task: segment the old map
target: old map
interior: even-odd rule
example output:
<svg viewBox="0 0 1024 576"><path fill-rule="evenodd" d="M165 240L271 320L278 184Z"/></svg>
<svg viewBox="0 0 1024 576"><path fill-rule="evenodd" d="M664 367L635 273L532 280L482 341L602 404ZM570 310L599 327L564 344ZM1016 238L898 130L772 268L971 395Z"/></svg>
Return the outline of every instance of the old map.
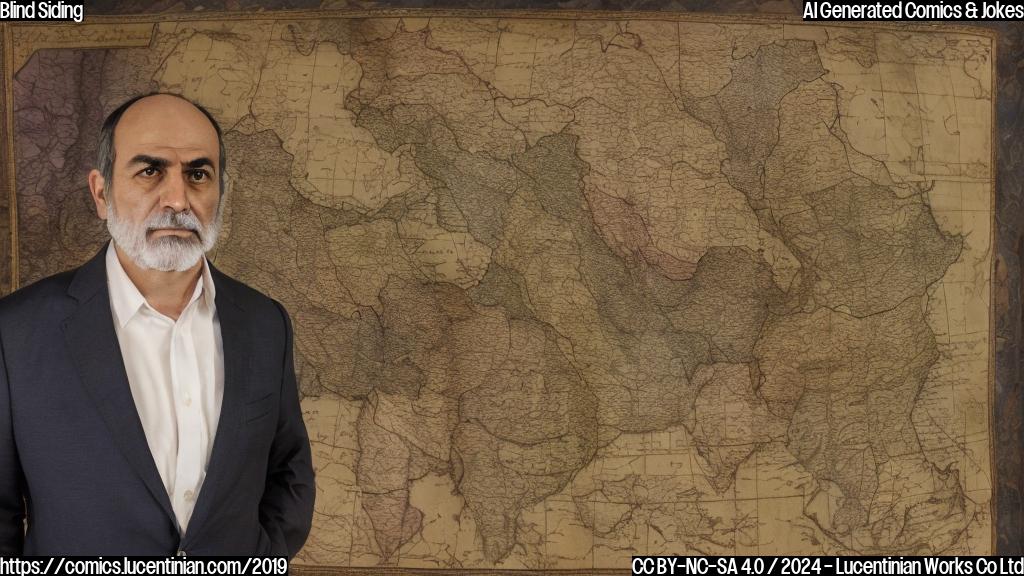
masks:
<svg viewBox="0 0 1024 576"><path fill-rule="evenodd" d="M85 261L107 239L92 210L85 185L101 117L126 97L151 90L177 91L209 106L225 128L230 182L215 265L286 304L294 319L303 408L313 444L318 490L314 529L298 561L310 565L454 568L624 568L632 554L984 554L991 551L990 306L992 211L992 37L958 29L810 26L796 22L683 18L672 15L426 13L284 14L105 20L78 27L20 26L10 30L17 203L17 272L21 285Z"/></svg>

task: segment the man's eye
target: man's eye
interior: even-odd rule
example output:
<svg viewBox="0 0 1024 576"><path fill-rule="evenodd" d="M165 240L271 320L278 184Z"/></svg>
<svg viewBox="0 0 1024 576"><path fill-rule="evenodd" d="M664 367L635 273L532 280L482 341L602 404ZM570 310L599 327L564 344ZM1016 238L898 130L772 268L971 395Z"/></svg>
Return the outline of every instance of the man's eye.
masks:
<svg viewBox="0 0 1024 576"><path fill-rule="evenodd" d="M149 166L142 170L140 173L148 177L154 176L159 173L159 169L153 166Z"/></svg>
<svg viewBox="0 0 1024 576"><path fill-rule="evenodd" d="M206 181L209 176L207 172L203 170L193 170L190 174L190 178L192 181L197 183Z"/></svg>

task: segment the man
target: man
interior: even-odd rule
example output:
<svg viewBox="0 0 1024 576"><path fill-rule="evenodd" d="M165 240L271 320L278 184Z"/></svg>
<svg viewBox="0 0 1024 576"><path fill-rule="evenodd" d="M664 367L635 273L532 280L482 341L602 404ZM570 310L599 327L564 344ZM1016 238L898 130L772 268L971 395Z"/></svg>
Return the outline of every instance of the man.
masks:
<svg viewBox="0 0 1024 576"><path fill-rule="evenodd" d="M113 240L82 267L47 278L0 300L0 555L264 555L296 555L310 529L315 490L309 444L298 400L293 363L291 321L281 305L218 271L203 256L215 243L220 224L226 158L219 126L206 110L177 95L153 94L131 99L109 115L101 132L98 169L89 174L89 187L100 219L105 219Z"/></svg>

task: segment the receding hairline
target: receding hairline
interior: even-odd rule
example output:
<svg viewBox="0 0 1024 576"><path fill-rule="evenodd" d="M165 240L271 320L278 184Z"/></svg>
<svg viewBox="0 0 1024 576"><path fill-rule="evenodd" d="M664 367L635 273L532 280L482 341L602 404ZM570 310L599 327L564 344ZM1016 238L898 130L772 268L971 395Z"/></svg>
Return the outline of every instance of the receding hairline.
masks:
<svg viewBox="0 0 1024 576"><path fill-rule="evenodd" d="M116 143L117 131L121 124L127 118L132 121L130 115L134 110L138 114L137 106L142 103L157 98L165 99L170 98L187 104L200 116L205 119L207 124L214 132L219 145L222 138L220 127L213 119L211 114L189 99L180 95L169 93L150 93L129 101L130 103L122 110L113 127L111 138Z"/></svg>

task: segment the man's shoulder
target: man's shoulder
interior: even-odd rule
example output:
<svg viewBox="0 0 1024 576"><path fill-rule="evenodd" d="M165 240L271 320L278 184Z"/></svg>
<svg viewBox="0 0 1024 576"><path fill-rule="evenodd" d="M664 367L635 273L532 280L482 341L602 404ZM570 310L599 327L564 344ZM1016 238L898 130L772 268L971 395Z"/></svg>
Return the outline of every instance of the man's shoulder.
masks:
<svg viewBox="0 0 1024 576"><path fill-rule="evenodd" d="M0 321L7 327L12 320L20 321L26 318L34 323L43 323L47 320L56 318L61 321L73 312L78 303L88 300L107 284L104 263L105 246L89 260L78 266L33 282L0 299Z"/></svg>
<svg viewBox="0 0 1024 576"><path fill-rule="evenodd" d="M248 313L260 316L279 314L286 317L287 313L283 305L279 302L258 289L230 276L213 266L213 274L218 294L224 291L237 305Z"/></svg>
<svg viewBox="0 0 1024 576"><path fill-rule="evenodd" d="M56 304L62 304L69 301L68 289L79 268L73 268L36 281L13 292L0 299L0 320L16 315L27 313L39 314Z"/></svg>

